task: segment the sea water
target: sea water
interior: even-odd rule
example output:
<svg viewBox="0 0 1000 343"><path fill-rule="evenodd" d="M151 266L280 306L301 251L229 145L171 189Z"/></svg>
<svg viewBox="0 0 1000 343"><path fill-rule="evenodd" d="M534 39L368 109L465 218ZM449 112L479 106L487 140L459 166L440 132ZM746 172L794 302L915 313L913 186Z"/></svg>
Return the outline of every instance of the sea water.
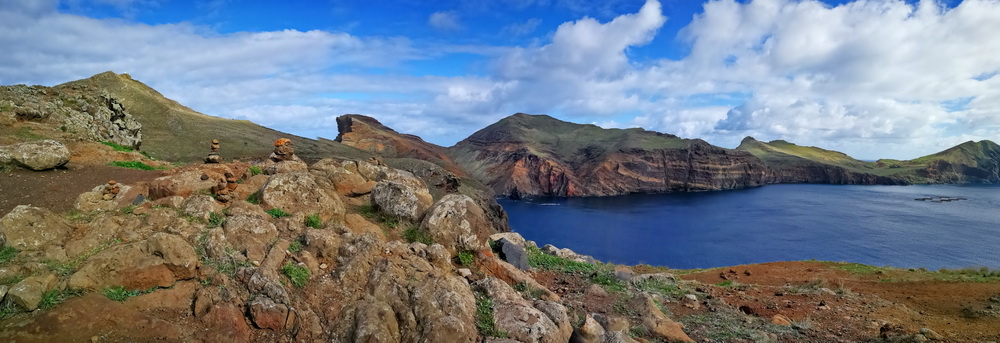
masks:
<svg viewBox="0 0 1000 343"><path fill-rule="evenodd" d="M907 268L959 268L985 266L1000 269L1000 187L975 185L866 186L791 184L730 191L575 198L537 198L517 201L499 200L509 215L512 230L541 245L550 244L613 263L662 265L674 268L704 268L776 261L817 260L842 261ZM941 202L914 200L927 197L954 197L967 199Z"/></svg>

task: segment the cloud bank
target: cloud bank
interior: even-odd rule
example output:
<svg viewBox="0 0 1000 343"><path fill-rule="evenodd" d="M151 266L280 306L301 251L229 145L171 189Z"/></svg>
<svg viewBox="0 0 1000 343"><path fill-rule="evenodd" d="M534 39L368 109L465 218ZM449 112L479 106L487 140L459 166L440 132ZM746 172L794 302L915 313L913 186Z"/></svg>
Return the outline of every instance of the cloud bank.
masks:
<svg viewBox="0 0 1000 343"><path fill-rule="evenodd" d="M56 84L109 70L128 73L184 104L208 114L245 119L306 136L332 137L336 132L335 116L346 113L370 114L400 131L418 134L432 142L449 145L497 119L516 112L549 113L566 120L624 127L638 126L733 147L747 134L765 140L778 139L841 150L861 158L914 158L971 139L1000 139L1000 35L1000 0L968 0L952 8L927 0L912 5L901 1L857 1L833 7L817 1L757 0L745 3L728 0L711 1L673 38L690 52L682 59L650 58L636 52L666 39L656 39L667 20L659 1L649 0L636 11L604 22L588 17L565 23L527 47L449 45L406 36L370 37L321 30L218 33L211 28L185 23L150 25L119 19L98 19L62 13L55 1L14 1L0 3L0 45L17 48L0 55L0 83ZM486 67L483 74L447 77L407 72L412 64L438 61L456 53L479 55ZM426 24L443 31L461 30L457 12L441 11L429 15ZM506 29L506 34L533 34L540 21L532 19Z"/></svg>

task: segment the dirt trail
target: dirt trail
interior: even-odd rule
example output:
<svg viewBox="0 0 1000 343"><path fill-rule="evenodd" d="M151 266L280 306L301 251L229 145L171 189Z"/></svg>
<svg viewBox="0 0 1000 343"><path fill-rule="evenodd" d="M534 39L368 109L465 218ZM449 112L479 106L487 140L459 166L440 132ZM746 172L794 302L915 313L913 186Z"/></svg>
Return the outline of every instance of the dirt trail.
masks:
<svg viewBox="0 0 1000 343"><path fill-rule="evenodd" d="M68 211L72 208L77 196L113 179L124 184L129 184L139 181L146 181L154 179L162 174L161 170L148 171L101 165L94 166L88 165L75 165L71 163L65 168L37 172L14 168L0 174L0 217L19 205L30 205L49 209L58 213Z"/></svg>

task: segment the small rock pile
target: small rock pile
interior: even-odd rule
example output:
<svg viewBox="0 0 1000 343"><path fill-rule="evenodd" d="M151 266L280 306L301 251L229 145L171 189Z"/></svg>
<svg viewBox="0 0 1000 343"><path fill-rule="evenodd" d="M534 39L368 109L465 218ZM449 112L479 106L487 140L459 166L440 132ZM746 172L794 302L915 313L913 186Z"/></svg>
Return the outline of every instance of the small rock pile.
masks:
<svg viewBox="0 0 1000 343"><path fill-rule="evenodd" d="M290 139L284 138L277 139L274 144L275 148L273 152L269 157L272 161L277 162L292 160L295 156L295 152Z"/></svg>
<svg viewBox="0 0 1000 343"><path fill-rule="evenodd" d="M219 155L220 143L218 139L211 139L211 151L208 156L205 160L205 163L220 163L223 161Z"/></svg>
<svg viewBox="0 0 1000 343"><path fill-rule="evenodd" d="M120 187L115 180L109 180L107 184L104 187L102 191L102 200L112 200L118 195L120 191Z"/></svg>

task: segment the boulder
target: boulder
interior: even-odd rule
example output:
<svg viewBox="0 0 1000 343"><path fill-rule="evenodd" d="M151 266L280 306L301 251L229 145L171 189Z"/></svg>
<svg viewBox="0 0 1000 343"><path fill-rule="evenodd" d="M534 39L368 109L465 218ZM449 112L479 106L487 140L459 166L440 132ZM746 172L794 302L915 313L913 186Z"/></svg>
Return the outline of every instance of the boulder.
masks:
<svg viewBox="0 0 1000 343"><path fill-rule="evenodd" d="M5 246L10 246L22 250L34 250L43 248L48 244L54 243L60 245L72 228L59 216L46 209L24 205L19 205L6 215L0 219L0 243Z"/></svg>
<svg viewBox="0 0 1000 343"><path fill-rule="evenodd" d="M43 140L16 144L5 149L14 163L23 167L33 170L38 171L51 169L62 166L69 162L71 154L69 150L63 144L53 140Z"/></svg>
<svg viewBox="0 0 1000 343"><path fill-rule="evenodd" d="M110 247L93 256L84 263L77 272L70 276L67 284L69 288L77 289L96 290L112 286L122 286L129 290L138 289L148 289L152 287L169 287L179 280L194 278L198 264L198 257L193 247L178 236L166 233L157 233L148 239Z"/></svg>
<svg viewBox="0 0 1000 343"><path fill-rule="evenodd" d="M671 342L696 342L683 331L682 324L675 322L664 314L658 307L650 296L644 292L632 299L629 305L631 309L635 310L639 318L642 318L642 325L653 335Z"/></svg>
<svg viewBox="0 0 1000 343"><path fill-rule="evenodd" d="M217 185L223 176L211 174L196 169L183 171L173 175L164 176L153 180L149 186L149 198L155 200L167 197L174 196L188 197L192 194L202 191L208 190Z"/></svg>
<svg viewBox="0 0 1000 343"><path fill-rule="evenodd" d="M367 194L371 192L377 183L373 180L369 180L355 171L351 171L344 167L344 164L333 159L323 159L310 166L309 171L330 185L329 189L343 196L354 197Z"/></svg>
<svg viewBox="0 0 1000 343"><path fill-rule="evenodd" d="M230 249L243 253L246 257L253 261L263 260L265 253L264 249L270 245L278 236L277 228L272 223L253 216L241 215L229 216L220 229L210 229L206 244L206 253L213 258L230 258Z"/></svg>
<svg viewBox="0 0 1000 343"><path fill-rule="evenodd" d="M252 334L251 328L246 322L243 312L235 305L227 303L220 303L212 306L202 318L202 320L209 328L203 338L206 342L232 342L236 343L245 342L249 342Z"/></svg>
<svg viewBox="0 0 1000 343"><path fill-rule="evenodd" d="M342 220L346 211L342 202L337 195L331 196L321 189L310 174L306 173L296 172L294 173L283 173L270 176L267 182L261 189L261 196L262 206L271 209L279 209L292 213L298 212L306 215L317 214L324 221L335 219Z"/></svg>
<svg viewBox="0 0 1000 343"><path fill-rule="evenodd" d="M493 301L493 317L496 329L507 332L508 337L523 342L567 342L572 332L572 327L567 325L564 329L544 312L534 307L511 287L498 279L489 277L475 283L474 286Z"/></svg>
<svg viewBox="0 0 1000 343"><path fill-rule="evenodd" d="M221 215L224 207L220 203L210 196L208 195L199 194L192 196L185 200L182 206L184 212L187 214L205 221L209 220L212 212Z"/></svg>
<svg viewBox="0 0 1000 343"><path fill-rule="evenodd" d="M585 319L582 325L574 330L574 331L569 342L574 343L603 343L605 337L606 331L592 316L588 314Z"/></svg>
<svg viewBox="0 0 1000 343"><path fill-rule="evenodd" d="M6 297L22 308L29 311L35 310L39 305L45 293L54 288L59 278L54 274L45 274L43 275L28 277L14 285L8 292Z"/></svg>
<svg viewBox="0 0 1000 343"><path fill-rule="evenodd" d="M404 182L394 181L379 181L371 191L372 199L373 202L381 212L408 220L418 222L433 202L433 198L429 193L426 186Z"/></svg>
<svg viewBox="0 0 1000 343"><path fill-rule="evenodd" d="M128 193L134 193L131 186L125 185L120 185L119 193L109 200L103 198L103 191L106 185L99 185L90 191L80 194L74 204L74 208L80 211L86 212L97 211L109 211L114 210L121 206L121 200L126 199ZM127 202L131 203L131 199Z"/></svg>
<svg viewBox="0 0 1000 343"><path fill-rule="evenodd" d="M521 270L530 270L531 268L528 262L527 252L523 246L514 243L502 237L498 242L500 249L500 258Z"/></svg>
<svg viewBox="0 0 1000 343"><path fill-rule="evenodd" d="M277 304L271 299L265 296L259 296L252 301L249 305L251 318L255 326L262 329L269 329L277 331L284 329L289 313L289 308L282 304Z"/></svg>
<svg viewBox="0 0 1000 343"><path fill-rule="evenodd" d="M461 250L477 250L484 245L485 238L492 234L493 229L489 224L482 209L468 196L457 194L448 194L435 203L428 211L419 228L428 233L434 241L443 245L454 255Z"/></svg>

